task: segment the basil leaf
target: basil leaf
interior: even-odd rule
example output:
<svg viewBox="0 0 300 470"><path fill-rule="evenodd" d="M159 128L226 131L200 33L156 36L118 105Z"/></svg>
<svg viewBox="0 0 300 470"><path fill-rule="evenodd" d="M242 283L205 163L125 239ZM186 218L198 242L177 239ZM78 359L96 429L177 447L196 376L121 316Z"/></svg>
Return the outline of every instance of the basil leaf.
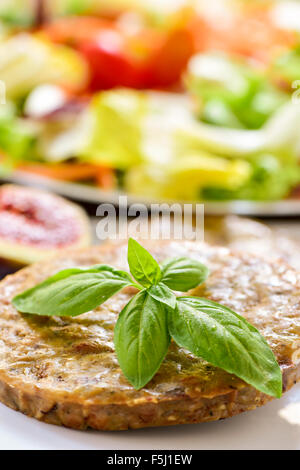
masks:
<svg viewBox="0 0 300 470"><path fill-rule="evenodd" d="M205 299L193 297L179 297L177 301L177 307L169 316L169 332L179 346L183 347L217 367L235 375L262 392L279 398L282 393L282 377L280 368L273 353L265 340L258 331L243 318L228 308L212 301Z"/></svg>
<svg viewBox="0 0 300 470"><path fill-rule="evenodd" d="M159 283L159 284L151 286L151 287L147 289L147 292L156 300L165 304L171 308L174 309L176 305L176 297L174 293L165 285L163 283Z"/></svg>
<svg viewBox="0 0 300 470"><path fill-rule="evenodd" d="M159 281L161 277L161 273L159 265L156 261L146 249L141 246L138 242L131 238L130 238L128 242L128 262L131 273L134 277L141 285L145 287L149 287Z"/></svg>
<svg viewBox="0 0 300 470"><path fill-rule="evenodd" d="M156 301L145 289L137 294L124 308L120 314L115 327L114 334L114 340L118 361L124 374L135 389L140 389L150 381L159 368L167 352L170 341L167 324L167 309L163 303Z"/></svg>
<svg viewBox="0 0 300 470"><path fill-rule="evenodd" d="M85 269L81 269L77 268L64 270L59 272L45 281L15 297L12 302L15 307L21 312L41 315L54 316L76 316L91 310L97 307L121 289L134 283L128 273L118 270L106 265L99 265Z"/></svg>
<svg viewBox="0 0 300 470"><path fill-rule="evenodd" d="M191 289L196 287L204 282L207 278L209 274L209 271L207 267L201 263L195 260L189 258L183 257L177 257L165 261L162 265L162 277L161 281L165 284L170 288L177 291L185 292Z"/></svg>

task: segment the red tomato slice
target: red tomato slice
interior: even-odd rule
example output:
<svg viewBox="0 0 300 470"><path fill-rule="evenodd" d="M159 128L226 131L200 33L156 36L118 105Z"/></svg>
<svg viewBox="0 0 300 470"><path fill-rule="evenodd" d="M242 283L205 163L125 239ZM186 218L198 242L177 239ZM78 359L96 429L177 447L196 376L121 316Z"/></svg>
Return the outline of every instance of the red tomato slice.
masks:
<svg viewBox="0 0 300 470"><path fill-rule="evenodd" d="M91 80L90 85L93 90L104 89L120 86L136 88L140 88L142 81L142 71L139 63L133 60L126 52L126 42L124 36L116 30L110 29L104 29L98 33L97 37L92 40L81 45L79 49L89 64L91 72Z"/></svg>
<svg viewBox="0 0 300 470"><path fill-rule="evenodd" d="M160 47L154 50L147 64L146 63L147 74L145 81L146 86L151 87L166 87L178 82L186 66L189 59L194 52L194 41L192 35L188 30L183 29L172 31L164 38Z"/></svg>
<svg viewBox="0 0 300 470"><path fill-rule="evenodd" d="M91 74L91 81L90 86L92 90L106 89L121 86L135 88L143 88L164 87L172 85L178 81L190 57L194 51L194 38L191 32L183 27L167 31L148 29L139 32L133 36L127 35L111 21L89 17L71 17L58 20L43 29L44 34L54 41L71 45L80 51L90 66Z"/></svg>
<svg viewBox="0 0 300 470"><path fill-rule="evenodd" d="M136 88L150 88L171 86L179 80L184 69L194 50L192 36L188 31L182 30L173 31L149 42L151 35L147 37L140 37L128 40L119 32L106 30L99 33L96 39L81 46L79 50L85 57L90 66L92 73L91 86L93 90L121 86ZM140 49L142 53L137 55L132 49Z"/></svg>

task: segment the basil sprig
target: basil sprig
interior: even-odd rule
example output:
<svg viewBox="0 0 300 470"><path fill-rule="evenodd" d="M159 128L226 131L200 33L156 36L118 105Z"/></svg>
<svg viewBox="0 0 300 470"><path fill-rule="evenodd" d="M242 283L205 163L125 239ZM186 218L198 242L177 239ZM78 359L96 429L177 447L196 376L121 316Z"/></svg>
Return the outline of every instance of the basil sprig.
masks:
<svg viewBox="0 0 300 470"><path fill-rule="evenodd" d="M109 265L99 265L86 269L67 269L59 272L42 283L24 292L13 299L14 306L21 312L49 316L76 316L93 309L100 305L123 288L135 284L127 272L117 270Z"/></svg>
<svg viewBox="0 0 300 470"><path fill-rule="evenodd" d="M14 297L13 304L20 312L41 315L76 316L94 309L123 288L134 285L139 292L128 302L119 315L114 332L114 340L117 357L122 371L134 388L139 389L143 387L151 380L158 370L167 353L171 338L181 347L185 348L215 366L235 375L262 392L279 398L282 393L282 375L274 354L259 331L231 309L207 299L189 296L177 297L172 290L184 292L196 287L205 281L209 273L207 267L195 260L183 257L174 258L166 261L160 266L148 251L131 238L128 244L128 262L131 275L107 265L99 265L84 269L68 269L61 271L40 284Z"/></svg>

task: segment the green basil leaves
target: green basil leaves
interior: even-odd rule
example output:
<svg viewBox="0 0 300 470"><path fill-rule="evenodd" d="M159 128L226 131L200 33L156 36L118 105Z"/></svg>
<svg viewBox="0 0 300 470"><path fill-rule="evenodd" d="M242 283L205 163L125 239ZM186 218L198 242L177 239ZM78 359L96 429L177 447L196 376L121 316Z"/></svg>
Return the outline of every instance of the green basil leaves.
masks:
<svg viewBox="0 0 300 470"><path fill-rule="evenodd" d="M196 287L205 281L209 273L207 267L195 260L183 257L174 258L166 261L160 266L148 251L133 239L129 239L128 248L128 263L133 279L127 272L118 270L108 265L99 265L84 269L66 269L56 274L40 284L14 297L13 305L21 312L39 315L76 316L94 309L126 286L135 286L139 291L122 310L115 325L114 338L117 357L122 371L134 388L139 389L145 386L153 377L158 370L167 353L171 337L179 346L183 347L217 367L235 375L262 392L280 398L282 391L282 377L280 368L273 353L260 333L242 317L228 308L212 301L196 297L177 297L172 290L184 292Z"/></svg>
<svg viewBox="0 0 300 470"><path fill-rule="evenodd" d="M160 281L161 275L161 270L159 265L149 252L138 243L134 239L130 238L128 244L128 263L131 273L136 280L143 286L147 288L155 284Z"/></svg>
<svg viewBox="0 0 300 470"><path fill-rule="evenodd" d="M209 271L207 267L199 262L195 260L183 257L177 257L165 261L162 265L162 282L170 288L176 291L186 292L191 289L196 287L203 283L208 277Z"/></svg>
<svg viewBox="0 0 300 470"><path fill-rule="evenodd" d="M127 273L123 271L119 271L107 265L100 265L86 269L67 269L60 272L49 278L44 282L24 292L13 299L13 305L21 312L41 315L54 316L76 316L89 311L100 305L123 288L133 284L133 281Z"/></svg>
<svg viewBox="0 0 300 470"><path fill-rule="evenodd" d="M117 321L114 334L115 347L119 363L124 374L135 389L140 389L150 381L159 368L167 352L170 341L170 336L168 330L167 315L167 308L165 304L157 301L151 296L147 290L143 290L136 295L125 307L120 314Z"/></svg>
<svg viewBox="0 0 300 470"><path fill-rule="evenodd" d="M207 299L192 297L179 297L177 301L176 308L169 318L169 332L177 344L187 349L197 356L201 357L215 366L234 374L264 393L278 397L282 394L282 378L280 368L273 353L265 340L256 329L243 318L229 308Z"/></svg>

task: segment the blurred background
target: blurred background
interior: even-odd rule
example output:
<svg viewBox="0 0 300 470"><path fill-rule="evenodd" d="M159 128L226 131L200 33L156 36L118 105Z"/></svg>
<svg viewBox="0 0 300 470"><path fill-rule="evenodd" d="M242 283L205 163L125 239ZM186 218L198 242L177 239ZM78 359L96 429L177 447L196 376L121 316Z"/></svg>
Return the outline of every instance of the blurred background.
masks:
<svg viewBox="0 0 300 470"><path fill-rule="evenodd" d="M15 270L17 266L35 261L70 246L85 246L95 241L94 218L86 216L80 206L84 206L94 216L97 203L111 202L117 205L119 194L127 194L131 201L150 203L156 201L201 202L205 204L207 241L285 258L298 267L298 221L300 207L300 2L267 0L146 0L0 0L0 200L0 269L2 274ZM268 218L265 225L238 216Z"/></svg>

